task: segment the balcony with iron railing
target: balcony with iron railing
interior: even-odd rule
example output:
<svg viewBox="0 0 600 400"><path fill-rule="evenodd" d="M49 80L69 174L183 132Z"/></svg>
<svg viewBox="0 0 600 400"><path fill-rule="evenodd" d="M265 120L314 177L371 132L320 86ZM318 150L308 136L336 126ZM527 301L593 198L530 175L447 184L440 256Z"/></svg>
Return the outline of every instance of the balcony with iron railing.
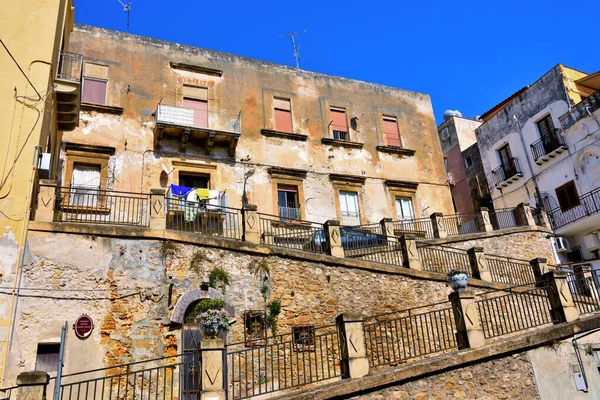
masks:
<svg viewBox="0 0 600 400"><path fill-rule="evenodd" d="M279 216L280 216L282 220L300 220L300 207L298 203L292 202L288 202L286 203L278 203Z"/></svg>
<svg viewBox="0 0 600 400"><path fill-rule="evenodd" d="M341 214L341 224L347 226L356 226L361 225L360 214L361 213L349 211L342 211Z"/></svg>
<svg viewBox="0 0 600 400"><path fill-rule="evenodd" d="M189 108L159 104L155 113L155 125L154 134L155 146L158 146L163 138L174 138L180 141L181 148L184 152L188 142L193 142L202 146L207 154L211 154L215 147L227 148L229 156L233 156L241 133L241 111L232 112L227 110L207 111Z"/></svg>
<svg viewBox="0 0 600 400"><path fill-rule="evenodd" d="M541 165L545 162L549 161L557 155L560 154L568 148L563 137L558 129L555 129L550 135L542 136L542 138L530 145L534 160L536 164Z"/></svg>
<svg viewBox="0 0 600 400"><path fill-rule="evenodd" d="M523 176L522 172L520 168L518 160L516 157L511 157L507 163L504 163L497 168L492 171L493 178L494 182L496 188L508 186L511 183L517 180Z"/></svg>
<svg viewBox="0 0 600 400"><path fill-rule="evenodd" d="M553 209L548 212L548 216L551 226L555 231L581 220L584 225L591 228L599 226L600 222L600 187L580 196L578 204L568 210L564 210L559 207ZM563 229L562 229L556 233L563 234L568 233ZM576 230L583 230L583 227Z"/></svg>
<svg viewBox="0 0 600 400"><path fill-rule="evenodd" d="M83 55L81 54L60 51L58 57L55 79L55 88L57 107L57 117L58 129L62 131L73 131L78 125L81 100L81 85L82 77Z"/></svg>

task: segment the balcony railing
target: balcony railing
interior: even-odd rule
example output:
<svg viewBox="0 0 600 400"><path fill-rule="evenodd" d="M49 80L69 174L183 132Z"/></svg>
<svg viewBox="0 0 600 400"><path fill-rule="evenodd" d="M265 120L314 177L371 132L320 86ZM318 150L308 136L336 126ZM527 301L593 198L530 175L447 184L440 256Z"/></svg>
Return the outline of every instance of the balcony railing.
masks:
<svg viewBox="0 0 600 400"><path fill-rule="evenodd" d="M219 111L204 111L188 108L159 104L157 108L156 117L157 124L161 124L188 127L199 129L214 130L226 132L241 133L241 112Z"/></svg>
<svg viewBox="0 0 600 400"><path fill-rule="evenodd" d="M360 214L357 212L352 212L342 211L341 214L341 224L347 226L357 226L361 224L360 218Z"/></svg>
<svg viewBox="0 0 600 400"><path fill-rule="evenodd" d="M579 205L564 211L559 207L548 212L548 217L550 221L552 228L556 229L600 211L600 187L579 197Z"/></svg>
<svg viewBox="0 0 600 400"><path fill-rule="evenodd" d="M56 73L56 79L65 80L75 82L81 82L82 74L83 58L82 54L73 53L61 51L59 53L58 65Z"/></svg>
<svg viewBox="0 0 600 400"><path fill-rule="evenodd" d="M563 137L557 128L552 134L543 137L539 140L531 144L531 148L534 160L537 164L541 164L543 161L547 161L549 157L554 157L553 152L559 151L567 148L565 141ZM545 160L545 156L548 156Z"/></svg>
<svg viewBox="0 0 600 400"><path fill-rule="evenodd" d="M300 220L300 208L298 204L293 202L289 203L278 204L279 214L282 220Z"/></svg>
<svg viewBox="0 0 600 400"><path fill-rule="evenodd" d="M503 185L508 181L513 180L517 178L522 176L522 172L520 168L518 160L516 157L511 157L508 163L500 165L500 166L492 171L495 186L497 187Z"/></svg>

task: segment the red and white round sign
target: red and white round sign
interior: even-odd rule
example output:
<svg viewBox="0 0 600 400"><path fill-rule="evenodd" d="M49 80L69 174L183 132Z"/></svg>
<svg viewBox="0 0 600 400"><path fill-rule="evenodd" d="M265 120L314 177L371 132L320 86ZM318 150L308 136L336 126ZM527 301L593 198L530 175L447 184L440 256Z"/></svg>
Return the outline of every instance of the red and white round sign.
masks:
<svg viewBox="0 0 600 400"><path fill-rule="evenodd" d="M90 336L94 327L93 321L91 317L86 314L83 314L79 317L78 317L73 327L76 336L80 339L85 339Z"/></svg>

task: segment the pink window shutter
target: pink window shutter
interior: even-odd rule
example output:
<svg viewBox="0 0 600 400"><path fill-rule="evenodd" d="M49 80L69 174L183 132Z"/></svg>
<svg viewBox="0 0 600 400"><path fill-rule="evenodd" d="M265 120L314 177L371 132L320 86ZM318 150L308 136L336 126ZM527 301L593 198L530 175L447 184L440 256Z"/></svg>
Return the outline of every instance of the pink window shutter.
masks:
<svg viewBox="0 0 600 400"><path fill-rule="evenodd" d="M286 110L275 109L275 128L277 131L291 133L293 132L292 125L291 112Z"/></svg>
<svg viewBox="0 0 600 400"><path fill-rule="evenodd" d="M82 94L82 102L95 104L106 105L106 99L107 81L96 80L90 79L84 79Z"/></svg>
<svg viewBox="0 0 600 400"><path fill-rule="evenodd" d="M386 139L387 146L392 146L401 147L401 143L399 134L398 129L397 121L384 119L383 121L384 125L384 131Z"/></svg>
<svg viewBox="0 0 600 400"><path fill-rule="evenodd" d="M330 109L330 113L332 121L333 121L331 125L333 130L342 131L342 132L346 132L348 131L347 126L346 115L345 111L331 110Z"/></svg>
<svg viewBox="0 0 600 400"><path fill-rule="evenodd" d="M183 98L183 107L195 110L194 111L194 127L207 128L208 126L208 102L203 100L194 99L188 98Z"/></svg>

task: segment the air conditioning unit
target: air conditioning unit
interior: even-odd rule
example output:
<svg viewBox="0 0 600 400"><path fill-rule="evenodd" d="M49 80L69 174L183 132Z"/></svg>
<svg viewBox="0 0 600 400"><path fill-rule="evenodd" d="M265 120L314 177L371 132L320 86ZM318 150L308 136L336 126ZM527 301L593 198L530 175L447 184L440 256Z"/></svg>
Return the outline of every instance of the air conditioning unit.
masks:
<svg viewBox="0 0 600 400"><path fill-rule="evenodd" d="M50 177L51 159L51 154L49 153L41 153L40 156L38 164L38 170L39 178L42 179L49 179Z"/></svg>
<svg viewBox="0 0 600 400"><path fill-rule="evenodd" d="M586 249L590 252L597 251L595 250L600 250L600 238L595 234L588 234L590 235L585 235L583 238Z"/></svg>
<svg viewBox="0 0 600 400"><path fill-rule="evenodd" d="M570 248L569 243L567 239L562 237L556 237L555 239L554 237L554 242L555 248L557 252L565 252L570 251Z"/></svg>

